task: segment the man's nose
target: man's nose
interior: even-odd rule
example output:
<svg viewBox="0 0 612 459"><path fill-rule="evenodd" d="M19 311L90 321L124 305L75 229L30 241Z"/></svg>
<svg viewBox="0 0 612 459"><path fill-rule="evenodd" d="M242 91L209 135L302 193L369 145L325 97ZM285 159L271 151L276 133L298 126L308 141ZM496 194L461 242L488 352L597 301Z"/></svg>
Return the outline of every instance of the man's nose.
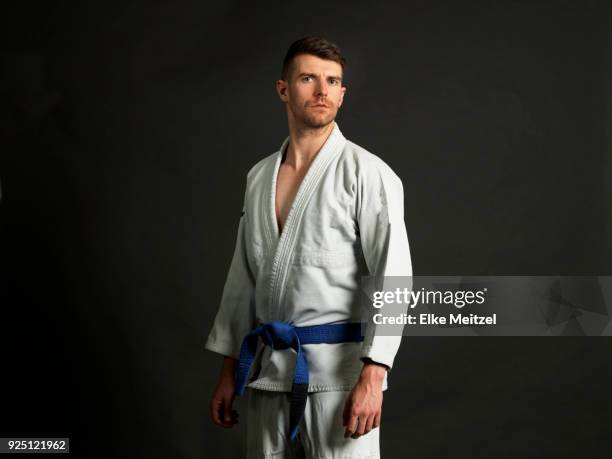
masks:
<svg viewBox="0 0 612 459"><path fill-rule="evenodd" d="M328 84L325 80L320 80L316 88L316 95L319 96L326 96L328 92Z"/></svg>

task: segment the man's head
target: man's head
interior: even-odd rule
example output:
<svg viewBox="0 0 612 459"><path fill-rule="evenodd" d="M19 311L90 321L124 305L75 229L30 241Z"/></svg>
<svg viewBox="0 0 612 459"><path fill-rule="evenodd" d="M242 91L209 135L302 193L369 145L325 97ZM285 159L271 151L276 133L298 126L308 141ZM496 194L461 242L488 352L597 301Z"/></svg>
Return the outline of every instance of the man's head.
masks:
<svg viewBox="0 0 612 459"><path fill-rule="evenodd" d="M281 78L276 84L278 94L282 101L286 103L289 121L298 127L310 129L323 127L334 121L338 110L342 103L346 89L342 84L343 72L346 61L337 46L323 38L317 37L305 37L293 43L288 50L283 63Z"/></svg>

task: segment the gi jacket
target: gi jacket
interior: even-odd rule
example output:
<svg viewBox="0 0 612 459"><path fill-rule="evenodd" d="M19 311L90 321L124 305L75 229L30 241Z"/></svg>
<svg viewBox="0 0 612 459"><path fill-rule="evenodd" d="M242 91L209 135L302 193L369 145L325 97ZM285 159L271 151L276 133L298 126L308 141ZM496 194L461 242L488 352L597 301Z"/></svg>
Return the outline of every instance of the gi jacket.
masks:
<svg viewBox="0 0 612 459"><path fill-rule="evenodd" d="M258 162L248 173L243 211L239 225L235 250L225 285L220 306L205 346L209 350L238 359L241 343L246 334L260 323L278 320L301 326L363 321L359 295L361 275L412 276L410 251L403 216L403 189L401 180L381 159L346 139L336 125L311 164L296 194L281 234L278 229L275 208L276 181L281 160L289 142L288 137L278 151ZM310 368L309 392L351 390L357 380L366 357L391 368L402 336L378 336L375 325L369 320L364 342L302 345ZM294 349L274 350L260 342L249 387L265 390L290 392L296 355ZM383 389L387 388L386 374Z"/></svg>

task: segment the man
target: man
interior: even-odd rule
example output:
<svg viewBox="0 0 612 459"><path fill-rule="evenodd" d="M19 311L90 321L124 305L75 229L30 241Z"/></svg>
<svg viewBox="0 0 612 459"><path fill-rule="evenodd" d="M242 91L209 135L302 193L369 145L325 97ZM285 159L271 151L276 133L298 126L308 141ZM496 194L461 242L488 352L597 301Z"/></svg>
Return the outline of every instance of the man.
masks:
<svg viewBox="0 0 612 459"><path fill-rule="evenodd" d="M379 430L383 393L402 336L379 336L371 319L367 324L365 336L361 336L359 301L360 276L411 276L412 272L409 247L403 217L403 189L401 181L383 161L345 138L334 121L347 89L342 83L345 60L337 46L319 37L306 37L292 44L285 57L281 79L276 82L277 93L287 109L289 136L278 151L258 162L247 174L246 192L235 250L221 303L205 348L225 356L219 380L211 401L211 418L219 426L232 427L239 416L232 408L234 397L248 387L247 437L248 457L360 457L379 458Z"/></svg>

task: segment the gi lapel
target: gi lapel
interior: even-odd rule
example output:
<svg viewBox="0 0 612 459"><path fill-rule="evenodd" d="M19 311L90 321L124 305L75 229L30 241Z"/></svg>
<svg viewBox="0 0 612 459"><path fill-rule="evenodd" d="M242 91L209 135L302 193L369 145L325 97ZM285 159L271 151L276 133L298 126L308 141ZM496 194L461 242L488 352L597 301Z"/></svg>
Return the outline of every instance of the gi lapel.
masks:
<svg viewBox="0 0 612 459"><path fill-rule="evenodd" d="M297 235L305 209L316 188L332 160L339 155L347 142L336 123L333 130L310 166L299 187L288 214L282 232L279 238L275 207L277 177L284 150L289 142L289 137L284 141L277 155L274 166L268 200L267 232L270 240L270 248L274 247L274 242L276 242L274 257L272 262L269 291L270 310L280 321L281 315L281 302L291 257L297 241Z"/></svg>

